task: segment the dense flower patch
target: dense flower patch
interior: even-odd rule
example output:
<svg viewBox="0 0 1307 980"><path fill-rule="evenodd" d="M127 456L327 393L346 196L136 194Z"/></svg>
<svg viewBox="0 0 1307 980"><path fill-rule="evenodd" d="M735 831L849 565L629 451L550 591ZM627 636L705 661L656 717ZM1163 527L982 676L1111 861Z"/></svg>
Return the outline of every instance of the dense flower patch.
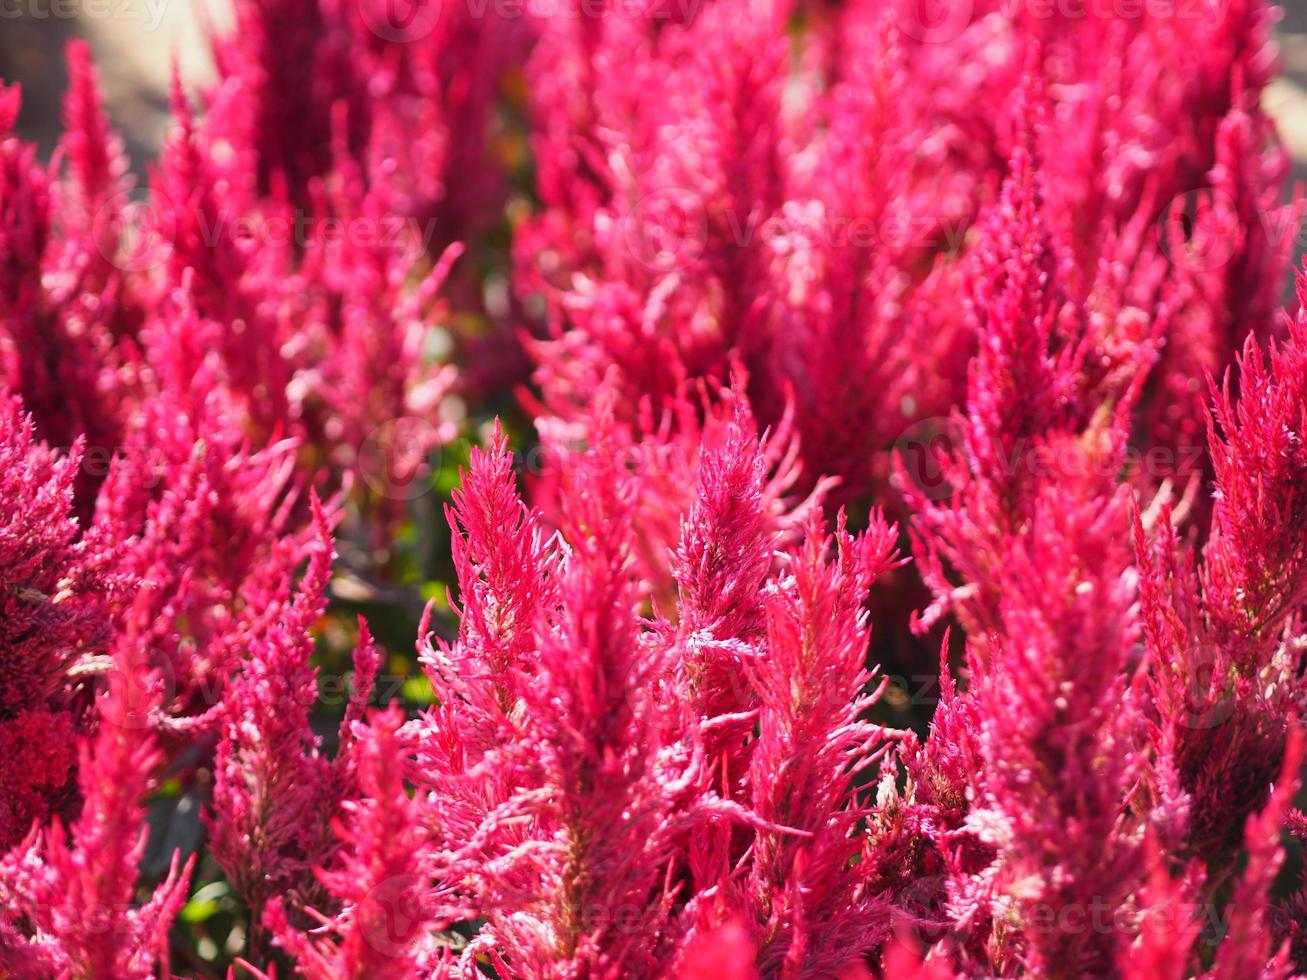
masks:
<svg viewBox="0 0 1307 980"><path fill-rule="evenodd" d="M13 134L21 94L0 86L0 974L14 978L822 977L1287 977L1307 974L1306 816L1298 809L1307 672L1307 280L1288 296L1303 210L1261 95L1274 77L1273 8L1258 0L1119 3L718 0L554 3L237 0L235 28L213 39L218 82L195 92L178 69L171 134L139 187L104 111L88 48L70 46L63 143L49 162Z"/></svg>

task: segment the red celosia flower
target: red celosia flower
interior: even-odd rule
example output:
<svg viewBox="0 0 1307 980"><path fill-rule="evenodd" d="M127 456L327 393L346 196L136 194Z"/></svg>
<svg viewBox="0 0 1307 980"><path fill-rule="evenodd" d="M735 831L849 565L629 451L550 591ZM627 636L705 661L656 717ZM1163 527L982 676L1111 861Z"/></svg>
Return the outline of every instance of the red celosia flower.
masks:
<svg viewBox="0 0 1307 980"><path fill-rule="evenodd" d="M104 542L96 535L81 538L74 513L74 485L80 459L80 445L65 459L34 439L32 423L19 402L0 391L0 469L6 482L0 509L0 738L8 749L0 755L0 850L14 845L27 834L34 821L43 823L51 814L63 810L73 797L75 735L81 728L71 696L70 669L107 639L109 628L107 606L115 579L102 565L105 557Z"/></svg>
<svg viewBox="0 0 1307 980"><path fill-rule="evenodd" d="M423 830L415 807L407 795L403 778L403 754L397 737L402 717L396 710L372 718L357 750L361 799L347 804L338 829L343 845L339 858L319 874L328 892L344 909L334 920L325 920L339 938L310 940L288 925L280 897L270 905L268 919L279 942L294 956L301 973L309 979L405 980L414 976L437 976L446 963L441 948L431 941L437 924L425 913L430 901L430 876L422 844Z"/></svg>
<svg viewBox="0 0 1307 980"><path fill-rule="evenodd" d="M1289 160L1261 103L1275 66L1265 0L1069 10L1025 4L758 0L497 6L321 0L237 0L235 29L214 36L217 83L193 97L174 79L174 125L146 188L134 189L85 45L70 46L64 139L48 166L16 134L18 91L0 87L0 974L17 977L140 978L245 966L258 977L601 977L1284 976L1307 969L1306 893L1278 880L1301 772L1307 582L1307 314L1280 320L1278 296L1302 205L1281 203ZM334 527L390 638L417 582L456 578L457 632L429 605L417 653L435 700L419 710L365 708L403 661L360 622L352 696L334 738L316 708L346 589L330 588ZM449 510L450 550L422 507L433 452L499 409L526 347L536 370L520 402L536 423L521 489L504 429L473 451ZM938 660L908 623L920 633L951 617ZM208 789L206 820L189 827L182 808ZM192 867L205 879L173 936ZM906 540L921 571L896 570Z"/></svg>
<svg viewBox="0 0 1307 980"><path fill-rule="evenodd" d="M1139 530L1142 596L1156 692L1162 772L1174 771L1179 789L1189 796L1187 837L1199 854L1224 860L1240 841L1245 817L1260 806L1278 766L1289 715L1302 698L1294 636L1307 598L1307 567L1303 547L1303 433L1307 425L1307 324L1300 315L1282 346L1272 347L1268 359L1250 338L1238 363L1242 393L1235 399L1229 379L1217 396L1209 435L1216 482L1210 530L1198 567L1173 528L1169 509L1162 509L1151 546Z"/></svg>
<svg viewBox="0 0 1307 980"><path fill-rule="evenodd" d="M44 706L25 710L0 722L0 799L0 846L9 846L21 840L34 824L44 824L53 814L65 809L71 793L76 761L76 732L71 711L51 711Z"/></svg>
<svg viewBox="0 0 1307 980"><path fill-rule="evenodd" d="M322 612L333 553L327 517L316 508L319 539L299 594L282 621L272 625L266 636L257 637L221 705L221 739L215 761L214 803L209 819L213 853L242 897L249 902L257 918L272 895L303 901L310 897L298 892L312 885L310 869L326 860L331 848L329 825L338 799L334 797L329 761L318 752L318 741L309 727L309 712L317 696L316 672L311 665L312 641L310 629Z"/></svg>
<svg viewBox="0 0 1307 980"><path fill-rule="evenodd" d="M169 956L167 930L184 900L193 859L180 869L175 854L167 876L144 905L135 905L137 869L145 845L143 799L164 759L151 729L162 691L162 677L148 664L138 615L114 646L107 692L97 700L98 732L80 746L79 784L83 811L67 828L60 822L33 834L0 862L0 924L0 961L14 966L18 975L150 979L159 967L166 973Z"/></svg>
<svg viewBox="0 0 1307 980"><path fill-rule="evenodd" d="M886 748L884 731L861 719L883 689L866 669L867 615L862 606L871 583L895 563L896 530L874 514L870 528L856 539L844 530L843 519L832 543L814 526L765 601L766 643L747 670L760 702L757 743L753 748L748 778L751 809L758 817L787 830L760 830L743 896L761 934L759 964L766 973L794 976L834 972L872 949L886 937L887 902L870 890L856 869L860 849L855 827L870 811L849 781L873 765Z"/></svg>
<svg viewBox="0 0 1307 980"><path fill-rule="evenodd" d="M1128 487L1117 480L1125 463L1127 413L1151 358L1147 344L1130 355L1137 373L1107 387L1085 371L1089 318L1062 311L1055 252L1044 219L1039 180L1029 149L1019 146L1000 202L978 250L972 289L980 352L972 367L966 416L956 420L962 443L942 463L956 495L940 503L922 499L919 533L939 608L955 607L970 636L968 662L973 684L962 711L974 730L936 728L932 736L975 742L978 766L962 789L971 808L966 827L996 851L996 862L979 876L996 932L1006 919L1012 934L995 934L990 955L998 962L1021 963L1041 975L1061 968L1096 974L1112 967L1119 941L1113 924L1131 897L1138 849L1123 813L1142 761L1131 744L1138 717L1123 671L1137 632L1129 539ZM957 791L938 793L957 777L946 746L925 756L947 768L917 776L935 800L956 807ZM1094 916L1108 925L1081 929L1069 915ZM965 886L955 881L952 899L961 911ZM942 719L950 722L960 709L951 704ZM1031 135L1041 134L1036 111Z"/></svg>
<svg viewBox="0 0 1307 980"><path fill-rule="evenodd" d="M97 78L85 44L73 43L68 50L70 89L65 106L66 133L60 150L68 163L64 177L36 166L33 150L9 134L0 108L0 240L7 257L0 299L0 380L20 396L35 418L39 434L53 445L66 448L85 436L90 454L78 476L79 516L88 518L95 491L103 477L128 406L122 403L132 384L123 367L122 339L131 335L140 318L133 289L117 264L128 184L120 139L109 127L101 105ZM2 96L17 109L17 90Z"/></svg>

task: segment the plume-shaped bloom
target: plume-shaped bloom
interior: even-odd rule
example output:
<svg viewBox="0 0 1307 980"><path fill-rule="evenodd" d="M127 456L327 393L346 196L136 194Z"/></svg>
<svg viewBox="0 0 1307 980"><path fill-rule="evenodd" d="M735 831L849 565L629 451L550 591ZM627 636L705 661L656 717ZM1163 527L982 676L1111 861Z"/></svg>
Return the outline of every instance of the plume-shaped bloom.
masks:
<svg viewBox="0 0 1307 980"><path fill-rule="evenodd" d="M98 732L81 744L79 773L82 813L67 827L57 821L46 830L35 831L0 862L0 892L3 896L2 959L21 975L151 979L160 967L166 974L169 958L168 929L185 899L193 858L182 867L174 853L169 872L144 904L136 905L138 867L145 844L144 800L164 759L153 734L151 713L159 709L163 678L149 664L142 630L149 607L142 602L113 649L113 667L105 693L97 700Z"/></svg>
<svg viewBox="0 0 1307 980"><path fill-rule="evenodd" d="M122 543L118 566L135 579L150 584L151 622L148 631L152 654L170 686L163 712L171 728L202 725L205 716L220 703L228 679L251 642L283 615L291 597L295 571L306 555L310 537L296 525L302 498L295 475L295 444L285 440L254 451L242 431L239 413L203 358L204 337L192 312L182 311L172 324L149 322L142 333L152 345L153 368L161 390L133 414L98 499L92 530Z"/></svg>
<svg viewBox="0 0 1307 980"><path fill-rule="evenodd" d="M1272 346L1268 355L1250 338L1238 363L1241 391L1236 399L1229 378L1216 395L1209 436L1216 483L1209 535L1198 562L1173 529L1169 511L1163 509L1152 542L1139 532L1142 596L1158 706L1163 765L1174 768L1180 789L1189 797L1188 841L1200 855L1224 859L1241 841L1245 819L1261 805L1282 753L1289 716L1301 695L1297 666L1301 653L1294 637L1301 619L1305 594L1301 509L1302 433L1307 420L1304 357L1307 335L1300 316L1282 345Z"/></svg>
<svg viewBox="0 0 1307 980"><path fill-rule="evenodd" d="M311 869L325 862L332 848L330 822L339 800L333 797L329 760L322 755L309 723L309 713L317 697L316 672L310 661L313 643L310 628L322 612L333 553L327 516L314 504L319 539L305 577L284 621L272 624L266 636L256 639L222 703L221 733L215 761L214 802L208 821L215 855L235 887L252 908L257 929L264 907L273 896L312 905L313 891Z"/></svg>
<svg viewBox="0 0 1307 980"><path fill-rule="evenodd" d="M403 769L404 754L397 735L403 718L396 710L375 715L365 727L357 752L360 800L348 803L336 829L343 845L337 859L318 873L325 888L342 910L329 924L337 938L310 940L289 925L280 898L274 898L267 917L279 944L294 957L301 975L311 979L341 978L406 980L415 976L437 976L445 960L439 948L431 944L432 932L440 926L423 914L430 903L430 874L424 864L429 855L422 848L422 825L404 786Z"/></svg>
<svg viewBox="0 0 1307 980"><path fill-rule="evenodd" d="M74 513L74 487L80 459L80 445L64 458L34 438L32 421L18 400L0 393L0 465L6 485L0 510L0 739L7 749L0 757L0 850L14 845L27 834L34 822L41 823L73 802L76 772L75 741L82 728L81 714L74 702L72 673L82 659L100 651L111 634L108 606L116 585L125 584L108 560L113 547L99 536L81 536Z"/></svg>
<svg viewBox="0 0 1307 980"><path fill-rule="evenodd" d="M557 598L519 628L531 631L531 679L518 687L518 716L498 734L513 736L514 743L497 742L495 764L510 766L507 780L491 780L489 790L506 783L502 800L490 794L462 850L478 869L474 904L488 921L473 948L486 950L507 969L526 972L569 969L648 974L670 953L673 888L668 879L680 834L712 800L697 801L694 789L703 761L693 742L657 710L660 681L667 671L667 648L638 628L626 517L633 504L631 485L599 446L577 459L565 477L562 537L568 543L555 571ZM436 661L429 670L438 695L446 688ZM428 740L438 740L443 717L428 721Z"/></svg>
<svg viewBox="0 0 1307 980"><path fill-rule="evenodd" d="M64 449L85 437L87 454L78 473L78 515L88 521L94 494L104 476L129 406L133 382L124 362L129 356L123 344L139 324L142 313L132 287L118 266L128 187L121 141L105 119L96 73L85 43L71 43L68 49L70 85L64 108L65 131L60 151L66 163L63 173L37 165L34 149L11 134L0 109L0 156L4 177L0 184L0 235L7 258L0 302L0 380L23 399L41 437ZM3 99L17 111L17 89L5 92Z"/></svg>
<svg viewBox="0 0 1307 980"><path fill-rule="evenodd" d="M1020 963L1042 975L1062 971L1095 973L1112 968L1119 942L1113 923L1135 889L1130 877L1137 864L1136 833L1122 822L1141 761L1131 745L1139 709L1130 695L1124 668L1138 632L1129 540L1129 486L1117 481L1124 464L1128 414L1151 358L1147 344L1131 354L1137 370L1121 390L1103 392L1083 370L1094 335L1082 319L1063 310L1054 237L1044 220L1039 177L1029 145L1017 149L999 207L986 224L986 241L978 249L972 289L980 352L971 369L966 416L956 419L961 443L941 461L954 495L938 503L922 498L918 538L939 609L954 608L969 634L967 661L978 770L969 777L967 827L996 851L996 864L981 875L995 924L990 955L998 963ZM951 769L917 779L948 786ZM1071 915L1097 918L1092 928L1070 923ZM925 757L944 764L949 756L941 748ZM1030 135L1041 133L1036 101ZM962 909L961 883L949 896ZM937 726L931 738L953 733Z"/></svg>
<svg viewBox="0 0 1307 980"><path fill-rule="evenodd" d="M764 973L794 976L835 972L859 959L886 938L888 905L855 870L861 848L855 828L870 812L851 782L886 752L885 733L862 718L884 688L864 666L867 650L867 614L862 606L871 583L895 562L896 529L874 514L868 531L855 539L841 525L831 542L814 523L765 601L766 641L762 655L748 666L760 703L757 743L753 748L748 777L751 809L758 817L787 831L760 830L744 889L747 905L761 934L759 965Z"/></svg>

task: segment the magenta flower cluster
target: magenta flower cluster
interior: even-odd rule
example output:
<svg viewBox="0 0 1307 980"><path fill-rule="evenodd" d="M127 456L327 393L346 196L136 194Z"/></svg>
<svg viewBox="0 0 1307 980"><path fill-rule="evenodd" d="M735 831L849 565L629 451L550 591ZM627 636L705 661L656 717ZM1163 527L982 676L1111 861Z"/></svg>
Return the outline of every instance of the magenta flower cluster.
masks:
<svg viewBox="0 0 1307 980"><path fill-rule="evenodd" d="M574 0L506 5L492 0L235 0L235 24L211 36L218 80L196 91L179 65L172 86L173 122L158 159L138 181L104 107L88 46L70 45L63 139L49 161L16 134L20 91L0 89L0 977L99 980L165 977L472 978L1277 978L1307 976L1307 816L1298 808L1307 703L1307 274L1288 296L1304 204L1263 97L1278 69L1265 0L1073 5L1015 0Z"/></svg>

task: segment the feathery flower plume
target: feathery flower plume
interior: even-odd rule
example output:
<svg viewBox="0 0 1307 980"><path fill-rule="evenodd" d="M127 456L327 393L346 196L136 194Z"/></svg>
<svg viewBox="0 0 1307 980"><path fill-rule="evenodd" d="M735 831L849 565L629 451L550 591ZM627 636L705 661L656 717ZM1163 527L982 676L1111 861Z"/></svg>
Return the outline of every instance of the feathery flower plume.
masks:
<svg viewBox="0 0 1307 980"><path fill-rule="evenodd" d="M168 973L168 930L185 898L194 858L181 867L174 853L168 874L144 904L137 905L137 868L145 846L144 801L164 760L153 733L152 713L158 710L163 678L149 664L142 630L146 615L135 614L113 649L113 666L106 693L97 700L98 732L81 744L78 781L82 799L82 813L66 828L59 820L43 831L34 830L22 846L9 852L0 863L0 892L3 896L0 962L16 964L20 975L150 980L158 969Z"/></svg>
<svg viewBox="0 0 1307 980"><path fill-rule="evenodd" d="M1018 146L1000 204L985 226L986 240L978 247L972 290L980 352L971 370L966 417L957 418L962 444L941 461L955 495L939 503L918 496L919 518L915 533L937 601L930 617L954 608L968 633L967 665L972 679L962 718L973 717L977 770L968 775L966 828L995 850L995 864L978 875L993 921L988 955L997 964L1020 964L1040 975L1095 973L1112 968L1119 943L1112 924L1131 897L1137 857L1136 833L1126 822L1128 797L1141 763L1131 741L1139 717L1124 672L1137 632L1129 537L1129 487L1117 480L1124 464L1128 415L1152 356L1147 344L1131 355L1138 373L1095 410L1084 369L1092 336L1061 306L1055 240L1047 228L1031 144L1042 132L1036 90L1026 146ZM949 768L940 775L919 774L921 782L950 785ZM966 885L954 881L950 895L961 913ZM1078 928L1071 915L1098 917L1091 928ZM951 756L942 748L926 754L944 765ZM954 734L937 725L931 739Z"/></svg>
<svg viewBox="0 0 1307 980"><path fill-rule="evenodd" d="M310 980L349 978L356 980L406 980L415 976L434 976L433 970L444 966L445 955L428 941L437 925L422 914L429 903L429 872L425 867L420 818L406 792L402 774L404 755L398 735L403 718L396 710L375 714L358 736L357 758L360 799L346 803L335 828L342 848L329 867L317 870L323 886L342 911L333 919L322 920L338 938L311 938L289 925L281 897L274 897L265 917L277 941L294 959L301 974Z"/></svg>
<svg viewBox="0 0 1307 980"><path fill-rule="evenodd" d="M334 798L329 759L322 755L309 723L309 712L317 698L316 671L310 663L313 642L310 628L322 612L333 554L328 517L314 499L314 513L318 542L297 596L284 621L273 624L265 637L257 637L222 703L221 734L216 755L213 806L208 818L213 852L235 888L251 908L256 937L263 912L272 897L311 906L316 893L311 869L324 863L331 850L330 820L339 801Z"/></svg>
<svg viewBox="0 0 1307 980"><path fill-rule="evenodd" d="M749 876L742 885L747 905L760 931L759 966L763 973L791 976L831 973L856 962L883 940L889 923L888 904L857 872L861 847L856 828L871 810L852 782L889 750L885 731L861 719L884 688L864 666L868 643L867 613L862 606L872 581L896 563L897 530L875 514L867 531L855 538L845 530L843 517L833 539L828 540L814 518L806 538L765 598L766 642L761 655L748 666L761 705L748 776L751 807L756 816L787 831L761 830L754 844Z"/></svg>
<svg viewBox="0 0 1307 980"><path fill-rule="evenodd" d="M74 513L74 486L80 460L80 445L64 458L34 439L33 424L18 400L0 391L0 467L5 485L0 506L0 741L7 749L0 757L0 851L18 843L36 823L41 824L73 803L76 775L76 737L82 730L81 713L72 695L72 671L82 658L97 651L109 636L108 602L115 583L111 569L105 569L106 544L93 536L81 537Z"/></svg>
<svg viewBox="0 0 1307 980"><path fill-rule="evenodd" d="M1168 510L1162 508L1153 538L1137 530L1142 602L1158 708L1158 743L1165 771L1174 771L1180 790L1188 796L1187 844L1205 858L1226 861L1239 846L1246 818L1261 806L1280 762L1290 718L1301 698L1300 644L1295 638L1307 599L1307 567L1303 538L1303 435L1307 422L1307 325L1300 314L1282 345L1273 344L1267 353L1250 337L1238 362L1241 393L1235 398L1230 375L1216 397L1208 432L1216 481L1209 533L1198 563L1176 533Z"/></svg>

